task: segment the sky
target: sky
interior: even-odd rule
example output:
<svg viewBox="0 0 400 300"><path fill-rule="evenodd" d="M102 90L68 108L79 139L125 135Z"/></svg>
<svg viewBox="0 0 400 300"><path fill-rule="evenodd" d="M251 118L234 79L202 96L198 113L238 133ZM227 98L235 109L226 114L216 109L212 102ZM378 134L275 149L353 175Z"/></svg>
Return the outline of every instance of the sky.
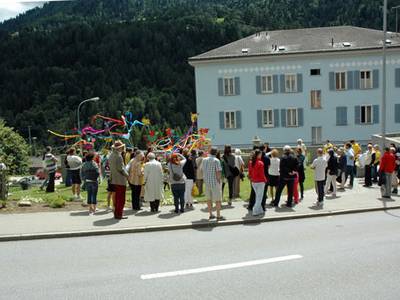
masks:
<svg viewBox="0 0 400 300"><path fill-rule="evenodd" d="M58 0L50 0L46 1L40 0L0 0L0 22L1 22L10 18L16 17L18 15L28 10L38 6L42 6L44 3L52 1L60 1Z"/></svg>

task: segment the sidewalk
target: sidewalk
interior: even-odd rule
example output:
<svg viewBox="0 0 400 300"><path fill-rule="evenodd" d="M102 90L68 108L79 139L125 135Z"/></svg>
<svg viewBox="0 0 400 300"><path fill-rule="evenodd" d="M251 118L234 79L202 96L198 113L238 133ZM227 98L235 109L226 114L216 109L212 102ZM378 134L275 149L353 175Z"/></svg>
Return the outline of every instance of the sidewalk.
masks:
<svg viewBox="0 0 400 300"><path fill-rule="evenodd" d="M312 217L400 208L400 197L394 196L392 200L384 201L380 198L380 187L364 188L357 183L352 190L347 189L343 192L339 192L334 200L327 196L323 210L312 206L316 198L315 192L311 190L305 193L305 200L294 208L268 208L264 218L256 218L251 216L245 207L245 202L234 202L231 208L224 203L222 213L226 220L221 222L209 221L206 204L196 204L194 210L188 210L183 214L175 214L171 206L161 207L161 212L157 214L150 213L148 208L134 214L131 210L126 209L125 214L129 219L117 221L113 219L113 212L100 211L94 216L88 216L87 211L71 212L55 212L20 214L0 214L0 241L23 240L49 238L101 235L166 230L196 228L207 228L211 229L215 226L233 225ZM285 202L285 197L282 197L281 205Z"/></svg>

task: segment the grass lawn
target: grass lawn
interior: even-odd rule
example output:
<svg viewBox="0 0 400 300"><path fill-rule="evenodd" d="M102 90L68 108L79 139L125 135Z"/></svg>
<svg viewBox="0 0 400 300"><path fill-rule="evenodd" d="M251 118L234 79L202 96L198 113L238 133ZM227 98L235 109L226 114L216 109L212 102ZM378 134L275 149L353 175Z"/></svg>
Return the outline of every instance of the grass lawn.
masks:
<svg viewBox="0 0 400 300"><path fill-rule="evenodd" d="M18 187L12 187L10 190L11 195L9 196L9 200L16 201L26 198L36 203L44 203L53 204L55 208L64 201L71 201L72 192L70 187L65 187L63 184L56 186L56 192L49 194L35 186L30 188L29 190L23 190ZM99 206L103 208L106 204L107 194L106 187L107 183L103 181L99 188L98 196ZM249 180L246 177L245 180L241 182L241 198L246 201L249 197L251 188ZM314 188L313 174L313 170L307 167L306 171L305 190ZM173 204L173 199L170 191L166 191L165 196L164 205ZM129 187L127 190L127 205L130 206L129 204L131 197ZM226 185L224 192L224 199L228 199L228 186ZM206 200L204 196L200 196L195 198L199 202L205 202ZM86 192L82 192L82 197L86 199Z"/></svg>

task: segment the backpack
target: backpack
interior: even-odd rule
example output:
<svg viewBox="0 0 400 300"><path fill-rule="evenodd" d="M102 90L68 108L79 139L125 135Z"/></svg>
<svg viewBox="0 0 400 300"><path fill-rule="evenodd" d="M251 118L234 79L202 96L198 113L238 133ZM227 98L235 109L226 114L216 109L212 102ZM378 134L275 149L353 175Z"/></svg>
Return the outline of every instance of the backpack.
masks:
<svg viewBox="0 0 400 300"><path fill-rule="evenodd" d="M172 165L170 165L170 169L172 174L172 177L174 181L181 181L183 177L183 173L181 174L175 173L173 170Z"/></svg>

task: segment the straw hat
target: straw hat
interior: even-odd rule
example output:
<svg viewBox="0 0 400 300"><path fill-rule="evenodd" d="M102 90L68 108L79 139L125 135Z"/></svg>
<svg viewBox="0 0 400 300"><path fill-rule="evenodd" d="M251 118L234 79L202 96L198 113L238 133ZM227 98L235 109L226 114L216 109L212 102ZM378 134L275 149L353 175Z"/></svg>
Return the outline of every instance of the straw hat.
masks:
<svg viewBox="0 0 400 300"><path fill-rule="evenodd" d="M117 150L122 148L126 146L122 143L122 142L118 140L119 141L115 141L112 147L113 149Z"/></svg>

